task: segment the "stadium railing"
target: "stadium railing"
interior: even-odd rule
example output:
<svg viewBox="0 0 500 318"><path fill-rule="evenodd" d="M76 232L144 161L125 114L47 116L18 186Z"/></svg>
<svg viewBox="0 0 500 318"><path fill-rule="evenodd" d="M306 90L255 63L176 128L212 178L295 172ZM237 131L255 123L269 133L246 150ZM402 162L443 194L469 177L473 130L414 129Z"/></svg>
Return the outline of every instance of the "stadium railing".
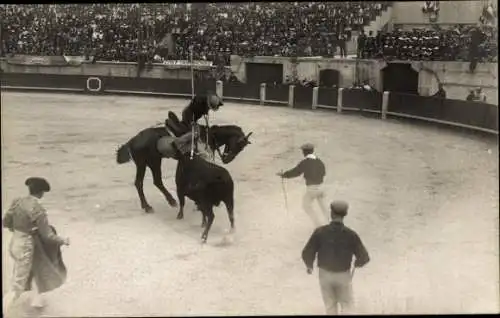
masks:
<svg viewBox="0 0 500 318"><path fill-rule="evenodd" d="M212 80L194 80L194 93L202 93L208 90L215 91L227 101L254 103L262 105L279 105L293 108L314 110L319 109L332 109L340 113L346 111L377 114L382 120L391 117L408 118L476 130L498 135L498 106L491 104L439 98L390 92L367 91L360 89L316 87L308 87L278 84L248 84L237 82L224 82ZM110 71L107 76L95 75L83 75L74 70L71 75L28 72L14 72L0 72L2 90L28 90L74 92L90 94L128 94L152 96L165 96L190 98L192 94L192 84L190 79L173 79L129 76L117 76ZM38 71L43 72L43 67L39 67ZM106 63L98 63L105 68ZM133 70L127 74L136 74Z"/></svg>

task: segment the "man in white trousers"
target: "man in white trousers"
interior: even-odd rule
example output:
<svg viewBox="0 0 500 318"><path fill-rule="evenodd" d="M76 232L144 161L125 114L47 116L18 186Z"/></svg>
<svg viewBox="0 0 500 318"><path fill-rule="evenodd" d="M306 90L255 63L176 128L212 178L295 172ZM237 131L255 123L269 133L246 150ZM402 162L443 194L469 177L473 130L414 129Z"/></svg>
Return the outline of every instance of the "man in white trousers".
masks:
<svg viewBox="0 0 500 318"><path fill-rule="evenodd" d="M326 172L324 163L314 153L314 147L311 143L307 143L301 146L302 151L305 158L297 164L297 166L290 170L277 173L277 175L283 178L294 178L303 175L306 185L306 191L303 197L303 208L312 220L315 226L317 227L328 223L329 215L324 199L324 193L322 186ZM312 204L316 200L320 207L322 214L317 215L313 209Z"/></svg>

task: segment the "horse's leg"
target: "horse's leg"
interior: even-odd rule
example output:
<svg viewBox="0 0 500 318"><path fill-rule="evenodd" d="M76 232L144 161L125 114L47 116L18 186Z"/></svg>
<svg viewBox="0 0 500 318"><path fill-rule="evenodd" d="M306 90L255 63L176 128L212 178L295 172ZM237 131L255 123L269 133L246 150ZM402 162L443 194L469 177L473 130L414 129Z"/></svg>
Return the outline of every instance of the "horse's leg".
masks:
<svg viewBox="0 0 500 318"><path fill-rule="evenodd" d="M161 168L161 157L160 157L148 161L147 165L148 165L153 175L153 178L154 184L162 193L170 206L175 207L177 206L177 203L173 197L168 191L165 187L162 181Z"/></svg>
<svg viewBox="0 0 500 318"><path fill-rule="evenodd" d="M179 161L176 168L175 178L176 190L176 191L179 202L179 211L177 217L177 219L183 219L184 215L183 216L183 211L185 204L185 194L186 192L185 187L186 189L185 182L185 173L183 169L183 167Z"/></svg>
<svg viewBox="0 0 500 318"><path fill-rule="evenodd" d="M213 207L209 204L204 204L204 206L202 208L204 215L205 216L207 220L207 224L203 232L202 237L202 243L206 243L207 241L209 231L213 223L214 219Z"/></svg>
<svg viewBox="0 0 500 318"><path fill-rule="evenodd" d="M141 203L141 207L146 213L150 213L153 209L152 208L147 202L144 194L143 187L144 175L145 177L146 164L144 160L139 159L135 159L136 167L136 171L135 186L137 190Z"/></svg>

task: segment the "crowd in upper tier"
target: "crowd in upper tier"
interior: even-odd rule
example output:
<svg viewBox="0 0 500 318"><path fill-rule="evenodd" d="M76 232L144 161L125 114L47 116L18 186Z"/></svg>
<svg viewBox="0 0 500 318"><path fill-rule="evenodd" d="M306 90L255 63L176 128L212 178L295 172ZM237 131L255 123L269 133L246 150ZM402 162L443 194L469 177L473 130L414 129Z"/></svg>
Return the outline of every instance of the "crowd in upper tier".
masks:
<svg viewBox="0 0 500 318"><path fill-rule="evenodd" d="M278 2L174 4L170 3L132 4L109 3L81 4L44 4L0 5L1 41L1 56L13 54L46 55L79 55L94 56L96 60L135 62L141 57L144 61L181 60L189 59L192 50L194 60L209 60L218 65L229 64L231 54L243 56L321 56L330 57L336 54L346 55L346 44L351 38L353 31L360 31L384 11L390 2ZM380 33L376 36L362 35L358 40L358 56L368 58L439 60L467 60L471 45L477 41L477 54L484 60L491 60L497 53L495 26L474 31L462 27L446 30L417 30L406 32Z"/></svg>
<svg viewBox="0 0 500 318"><path fill-rule="evenodd" d="M158 3L134 5L128 4L72 4L52 5L46 4L0 5L2 54L63 55L91 55L100 60L135 61L141 53L151 60L156 56L165 59L188 59L191 47L195 59L227 62L230 54L244 55L280 55L284 56L307 55L327 55L332 53L335 46L342 47L350 37L352 31L357 31L374 19L388 5L383 2L298 2L245 3L179 4L162 4Z"/></svg>
<svg viewBox="0 0 500 318"><path fill-rule="evenodd" d="M497 45L495 29L487 26L482 27L457 25L456 27L447 29L437 29L433 30L417 29L410 31L404 31L396 30L390 33L380 32L375 36L362 34L358 39L358 56L363 58L374 59L421 60L444 61L471 61L471 51L476 55L479 61L497 61Z"/></svg>

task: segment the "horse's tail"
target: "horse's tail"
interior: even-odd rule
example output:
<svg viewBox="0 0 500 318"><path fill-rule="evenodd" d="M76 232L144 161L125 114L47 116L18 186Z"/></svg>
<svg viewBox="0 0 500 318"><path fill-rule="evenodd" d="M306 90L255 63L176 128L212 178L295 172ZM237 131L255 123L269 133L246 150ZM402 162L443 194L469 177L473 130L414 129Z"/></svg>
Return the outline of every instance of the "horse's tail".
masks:
<svg viewBox="0 0 500 318"><path fill-rule="evenodd" d="M129 145L129 143L126 143L119 148L116 153L116 160L118 164L121 164L129 162L132 159L131 156Z"/></svg>

